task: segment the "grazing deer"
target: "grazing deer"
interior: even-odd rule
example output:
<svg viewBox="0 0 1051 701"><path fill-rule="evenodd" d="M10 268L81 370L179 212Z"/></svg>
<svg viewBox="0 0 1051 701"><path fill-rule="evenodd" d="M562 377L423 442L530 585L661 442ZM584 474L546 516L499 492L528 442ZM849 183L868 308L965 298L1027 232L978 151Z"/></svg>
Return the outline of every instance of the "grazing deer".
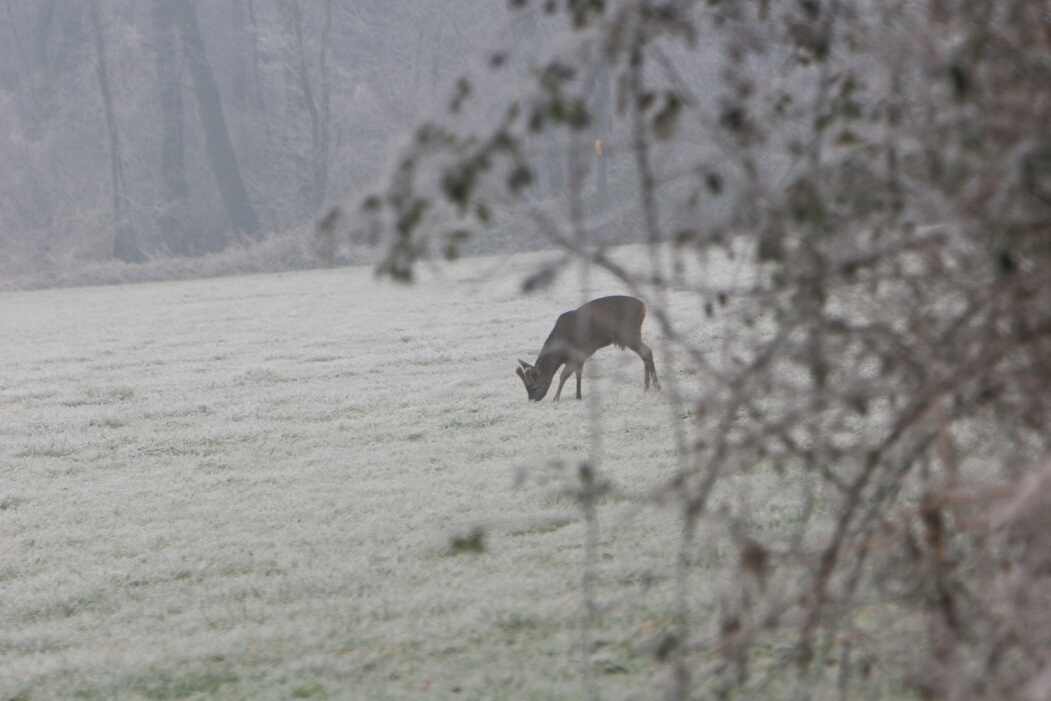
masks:
<svg viewBox="0 0 1051 701"><path fill-rule="evenodd" d="M646 312L646 305L636 298L625 296L609 296L590 301L575 310L564 313L559 316L534 365L518 360L521 366L515 370L524 383L530 400L539 401L545 396L558 369L565 364L554 399L559 400L563 386L570 376L576 372L576 398L581 400L581 379L584 362L599 349L615 343L620 349L629 348L642 358L645 368L645 389L649 389L651 377L656 389L660 390L651 349L641 341L641 328Z"/></svg>

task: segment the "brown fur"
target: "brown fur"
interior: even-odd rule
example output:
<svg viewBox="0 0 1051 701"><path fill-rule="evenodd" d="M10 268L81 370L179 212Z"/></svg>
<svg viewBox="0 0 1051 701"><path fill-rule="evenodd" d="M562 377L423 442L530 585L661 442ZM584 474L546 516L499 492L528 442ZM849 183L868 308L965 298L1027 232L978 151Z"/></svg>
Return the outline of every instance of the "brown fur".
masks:
<svg viewBox="0 0 1051 701"><path fill-rule="evenodd" d="M642 358L645 368L644 385L649 390L651 377L656 389L661 389L656 374L652 351L641 340L641 328L646 312L646 305L636 298L624 296L609 296L590 301L577 309L561 314L533 366L519 359L520 367L515 370L525 385L530 399L538 402L546 395L555 374L561 366L565 365L554 399L558 400L565 382L571 375L576 374L576 398L581 399L581 379L584 362L599 349L610 345L633 350Z"/></svg>

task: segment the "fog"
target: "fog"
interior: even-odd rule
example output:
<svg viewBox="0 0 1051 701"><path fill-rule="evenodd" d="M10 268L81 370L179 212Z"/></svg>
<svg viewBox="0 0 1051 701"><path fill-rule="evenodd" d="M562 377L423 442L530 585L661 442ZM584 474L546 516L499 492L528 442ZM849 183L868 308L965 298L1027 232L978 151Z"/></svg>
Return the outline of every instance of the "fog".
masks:
<svg viewBox="0 0 1051 701"><path fill-rule="evenodd" d="M0 653L0 698L653 698L1051 698L1050 436L1051 432L1051 158L1047 11L1044 3L846 2L319 0L6 0L0 13L0 449ZM588 368L583 400L526 402L514 360L533 356L560 313L605 294L629 294L642 301L662 391L642 392L638 356L603 351ZM552 335L568 363L611 338L585 322L586 339Z"/></svg>
<svg viewBox="0 0 1051 701"><path fill-rule="evenodd" d="M397 144L417 121L445 111L456 77L475 72L474 94L499 89L474 63L485 62L488 47L528 45L555 39L556 30L534 17L524 30L503 2L452 3L440 0L280 0L236 0L204 3L187 0L14 0L4 4L0 30L0 159L6 166L0 173L0 285L35 275L34 286L93 281L83 270L115 261L133 264L171 260L193 261L209 254L255 247L261 241L293 236L297 245L273 246L250 269L303 267L312 263L311 239L318 216L333 206L349 207L382 175ZM127 266L112 267L101 278L112 282L142 278ZM179 277L216 272L214 263L180 268ZM239 263L229 262L217 272L238 272Z"/></svg>

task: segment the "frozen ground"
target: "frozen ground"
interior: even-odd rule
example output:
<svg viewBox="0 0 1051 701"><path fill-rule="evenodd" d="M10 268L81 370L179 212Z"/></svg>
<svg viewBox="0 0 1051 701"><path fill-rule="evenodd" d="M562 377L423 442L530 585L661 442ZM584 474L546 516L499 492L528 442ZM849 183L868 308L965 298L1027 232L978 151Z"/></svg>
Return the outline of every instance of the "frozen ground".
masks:
<svg viewBox="0 0 1051 701"><path fill-rule="evenodd" d="M578 523L543 525L537 520L571 514L573 505L556 495L555 483L514 488L515 467L551 458L582 459L589 449L589 401L529 403L514 370L517 357L532 361L557 315L582 301L575 273L541 294L522 299L517 284L544 254L464 261L409 288L376 281L367 268L188 282L0 294L0 699L580 698L578 614L582 529ZM601 398L604 469L621 487L602 510L599 592L606 600L633 593L645 571L671 562L676 528L673 516L653 513L627 520L640 492L676 467L667 393L642 392L643 365L635 355L606 348L589 365L583 393ZM649 688L656 669L645 647L646 636L668 617L659 585L648 597L612 613L596 636L595 667L599 686L611 694ZM704 345L720 332L690 297L672 299L675 319ZM481 523L491 525L483 553L450 554L449 536ZM674 377L688 389L691 375L662 363L658 325L651 318L643 328L665 385ZM617 282L596 275L589 296L625 291ZM640 250L621 251L627 263L640 259Z"/></svg>

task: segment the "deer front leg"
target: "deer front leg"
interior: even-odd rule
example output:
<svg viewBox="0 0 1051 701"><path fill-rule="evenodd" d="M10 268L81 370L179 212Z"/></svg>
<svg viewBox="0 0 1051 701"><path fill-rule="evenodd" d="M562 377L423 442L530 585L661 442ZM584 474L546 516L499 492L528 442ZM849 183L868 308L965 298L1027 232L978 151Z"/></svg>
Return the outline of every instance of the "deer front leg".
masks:
<svg viewBox="0 0 1051 701"><path fill-rule="evenodd" d="M558 401L562 390L565 383L574 371L574 367L568 364L567 363L561 374L559 384L556 393L554 397L554 401ZM579 383L579 373L578 376L578 399L580 390Z"/></svg>
<svg viewBox="0 0 1051 701"><path fill-rule="evenodd" d="M582 376L582 364L576 368L576 399L581 400L582 398L581 390Z"/></svg>

